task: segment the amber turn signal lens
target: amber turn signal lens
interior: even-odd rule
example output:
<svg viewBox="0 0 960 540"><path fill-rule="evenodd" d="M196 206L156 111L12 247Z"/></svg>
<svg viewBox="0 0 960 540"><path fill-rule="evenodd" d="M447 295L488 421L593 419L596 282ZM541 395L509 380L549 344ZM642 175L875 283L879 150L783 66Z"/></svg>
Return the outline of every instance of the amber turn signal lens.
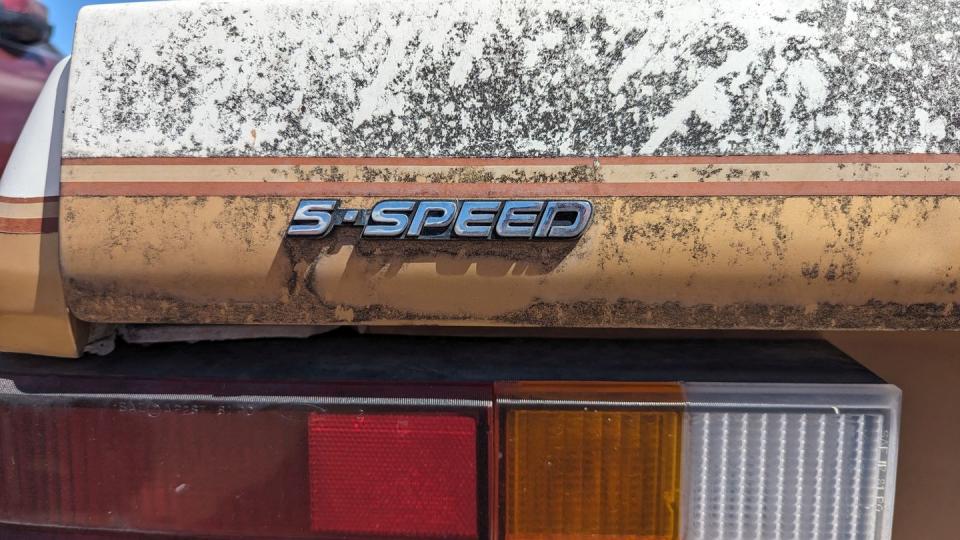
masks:
<svg viewBox="0 0 960 540"><path fill-rule="evenodd" d="M505 538L510 540L639 539L647 540L676 538L678 528L679 474L683 412L663 402L679 401L679 389L657 396L653 408L635 407L628 402L613 403L605 400L603 395L595 395L596 401L585 401L583 395L571 396L569 409L557 410L559 396L549 395L550 408L539 406L535 399L503 400L504 498L503 514Z"/></svg>

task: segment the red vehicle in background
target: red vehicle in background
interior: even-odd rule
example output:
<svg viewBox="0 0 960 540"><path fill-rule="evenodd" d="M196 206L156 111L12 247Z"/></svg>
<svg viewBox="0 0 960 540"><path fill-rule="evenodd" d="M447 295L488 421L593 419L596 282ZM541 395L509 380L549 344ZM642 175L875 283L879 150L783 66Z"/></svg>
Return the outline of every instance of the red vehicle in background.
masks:
<svg viewBox="0 0 960 540"><path fill-rule="evenodd" d="M5 167L23 126L40 91L50 72L62 56L48 41L51 34L51 28L47 21L47 8L35 0L0 0L0 173Z"/></svg>

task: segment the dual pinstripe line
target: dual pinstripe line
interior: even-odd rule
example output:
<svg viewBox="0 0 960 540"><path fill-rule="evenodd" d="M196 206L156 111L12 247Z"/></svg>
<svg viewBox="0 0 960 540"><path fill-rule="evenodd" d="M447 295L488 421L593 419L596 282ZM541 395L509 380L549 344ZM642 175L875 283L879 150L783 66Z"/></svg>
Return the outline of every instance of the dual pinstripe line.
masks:
<svg viewBox="0 0 960 540"><path fill-rule="evenodd" d="M24 198L0 196L0 233L13 234L35 234L57 232L58 228L59 196L47 197L34 197Z"/></svg>
<svg viewBox="0 0 960 540"><path fill-rule="evenodd" d="M556 197L788 196L960 196L960 154L853 154L845 155L694 156L534 158L380 158L360 157L312 158L75 158L62 161L61 196L213 196L348 197L352 196L485 198ZM57 231L58 197L0 198L0 233L37 233Z"/></svg>
<svg viewBox="0 0 960 540"><path fill-rule="evenodd" d="M927 196L960 195L960 155L911 154L907 155L854 155L586 158L100 158L64 160L62 193L67 196L370 196L477 197L736 196L899 195Z"/></svg>

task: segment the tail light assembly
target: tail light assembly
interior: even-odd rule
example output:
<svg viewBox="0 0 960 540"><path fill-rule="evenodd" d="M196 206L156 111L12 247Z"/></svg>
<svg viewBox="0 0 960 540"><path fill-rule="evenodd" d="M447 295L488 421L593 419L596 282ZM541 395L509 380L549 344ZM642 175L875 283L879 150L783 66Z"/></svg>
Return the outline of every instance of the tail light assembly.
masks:
<svg viewBox="0 0 960 540"><path fill-rule="evenodd" d="M501 537L509 540L642 539L788 539L835 538L871 540L890 537L900 391L889 385L839 385L699 383L631 386L518 384L505 385L497 401L501 450Z"/></svg>
<svg viewBox="0 0 960 540"><path fill-rule="evenodd" d="M65 377L38 387L13 378L0 379L0 536L15 538L249 538L529 540L810 539L886 540L891 532L900 392L887 384L833 383L522 380L448 382L337 382L253 385L239 380L182 384L175 380L123 382L132 392L115 393Z"/></svg>

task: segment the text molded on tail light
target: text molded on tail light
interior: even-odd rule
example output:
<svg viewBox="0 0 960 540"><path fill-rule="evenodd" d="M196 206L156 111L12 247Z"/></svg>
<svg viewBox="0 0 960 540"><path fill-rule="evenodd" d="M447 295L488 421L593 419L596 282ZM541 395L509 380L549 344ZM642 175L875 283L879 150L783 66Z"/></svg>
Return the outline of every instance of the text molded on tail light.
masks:
<svg viewBox="0 0 960 540"><path fill-rule="evenodd" d="M506 540L569 540L586 538L659 540L675 538L678 530L681 438L683 422L681 386L677 384L637 384L633 385L522 383L498 385L497 402L502 464L500 491L502 536Z"/></svg>
<svg viewBox="0 0 960 540"><path fill-rule="evenodd" d="M899 424L900 390L885 384L690 383L672 385L581 383L499 384L495 406L500 440L499 529L504 540L629 539L668 539L707 540L843 538L853 540L890 540Z"/></svg>
<svg viewBox="0 0 960 540"><path fill-rule="evenodd" d="M170 394L23 394L10 381L0 380L0 529L4 524L70 530L118 532L135 539L139 533L231 538L480 539L486 532L486 434L490 402L476 399L184 395Z"/></svg>

